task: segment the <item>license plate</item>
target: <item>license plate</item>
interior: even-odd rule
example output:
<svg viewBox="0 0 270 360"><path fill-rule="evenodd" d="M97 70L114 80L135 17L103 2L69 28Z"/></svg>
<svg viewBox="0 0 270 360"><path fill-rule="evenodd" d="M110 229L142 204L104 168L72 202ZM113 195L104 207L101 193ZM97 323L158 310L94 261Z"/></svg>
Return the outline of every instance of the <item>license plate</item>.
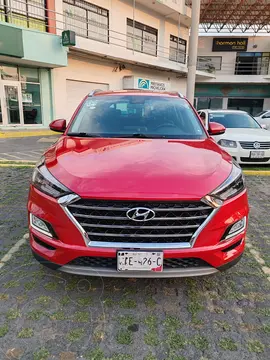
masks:
<svg viewBox="0 0 270 360"><path fill-rule="evenodd" d="M118 271L148 271L163 272L163 252L155 252L145 251L141 252L129 251L118 251L117 256L117 263Z"/></svg>
<svg viewBox="0 0 270 360"><path fill-rule="evenodd" d="M265 156L265 152L263 151L251 151L250 154L250 158L258 159L259 158L264 158Z"/></svg>

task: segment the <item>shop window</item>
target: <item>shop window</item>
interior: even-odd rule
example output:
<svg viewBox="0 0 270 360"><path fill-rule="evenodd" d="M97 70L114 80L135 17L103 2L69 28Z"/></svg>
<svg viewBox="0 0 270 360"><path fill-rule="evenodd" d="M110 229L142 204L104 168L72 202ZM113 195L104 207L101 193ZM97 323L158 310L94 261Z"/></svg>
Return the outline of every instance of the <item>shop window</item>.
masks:
<svg viewBox="0 0 270 360"><path fill-rule="evenodd" d="M133 20L127 18L127 48L140 52L155 56L157 56L157 46L158 30L149 26L143 24L136 21L135 20L133 25Z"/></svg>
<svg viewBox="0 0 270 360"><path fill-rule="evenodd" d="M23 113L24 119L24 124L42 124L41 104L40 89L40 85L38 84L23 83L21 84L22 92Z"/></svg>
<svg viewBox="0 0 270 360"><path fill-rule="evenodd" d="M259 113L263 109L264 99L252 99L248 98L242 99L229 98L228 101L228 109L240 110L245 111L249 113L254 116Z"/></svg>
<svg viewBox="0 0 270 360"><path fill-rule="evenodd" d="M20 67L20 80L23 82L35 82L35 83L39 82L39 76L38 69L36 68L26 68Z"/></svg>
<svg viewBox="0 0 270 360"><path fill-rule="evenodd" d="M170 35L170 51L169 58L172 62L173 61L185 64L186 62L186 46L187 42L184 39L176 37L177 36Z"/></svg>
<svg viewBox="0 0 270 360"><path fill-rule="evenodd" d="M197 99L197 110L204 109L222 109L223 102L223 98L222 98L202 97Z"/></svg>
<svg viewBox="0 0 270 360"><path fill-rule="evenodd" d="M268 74L269 64L270 53L258 53L246 52L244 53L237 53L235 68L235 75L264 75Z"/></svg>
<svg viewBox="0 0 270 360"><path fill-rule="evenodd" d="M0 21L6 22L20 26L33 29L42 31L46 31L45 3L45 0L18 0L6 1L0 0Z"/></svg>
<svg viewBox="0 0 270 360"><path fill-rule="evenodd" d="M77 35L84 37L93 39L104 42L109 42L109 11L96 5L80 0L63 0L63 10L65 26L65 29L69 30L73 30Z"/></svg>

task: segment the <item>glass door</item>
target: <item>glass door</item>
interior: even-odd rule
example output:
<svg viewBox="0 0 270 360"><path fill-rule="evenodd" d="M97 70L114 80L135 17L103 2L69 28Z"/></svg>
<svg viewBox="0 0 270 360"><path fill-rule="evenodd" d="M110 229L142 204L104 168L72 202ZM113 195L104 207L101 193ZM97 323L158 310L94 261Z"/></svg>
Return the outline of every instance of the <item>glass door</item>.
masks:
<svg viewBox="0 0 270 360"><path fill-rule="evenodd" d="M5 126L10 125L23 125L23 113L22 102L21 87L19 82L9 81L0 81L0 100L1 106L0 119L0 124Z"/></svg>

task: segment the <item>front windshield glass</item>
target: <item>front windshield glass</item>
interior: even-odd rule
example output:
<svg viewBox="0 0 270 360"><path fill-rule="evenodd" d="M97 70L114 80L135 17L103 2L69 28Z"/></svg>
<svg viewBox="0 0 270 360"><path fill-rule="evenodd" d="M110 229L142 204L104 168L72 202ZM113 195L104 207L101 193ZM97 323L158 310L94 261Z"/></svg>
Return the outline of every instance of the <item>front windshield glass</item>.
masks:
<svg viewBox="0 0 270 360"><path fill-rule="evenodd" d="M185 99L176 98L164 96L130 95L107 95L87 98L76 117L67 135L80 136L119 137L173 138L176 139L205 139L207 136L201 124L192 108Z"/></svg>
<svg viewBox="0 0 270 360"><path fill-rule="evenodd" d="M260 125L257 123L253 117L246 113L239 113L227 112L229 113L223 112L215 112L209 114L209 118L210 122L216 122L221 124L225 127L228 128L260 128Z"/></svg>

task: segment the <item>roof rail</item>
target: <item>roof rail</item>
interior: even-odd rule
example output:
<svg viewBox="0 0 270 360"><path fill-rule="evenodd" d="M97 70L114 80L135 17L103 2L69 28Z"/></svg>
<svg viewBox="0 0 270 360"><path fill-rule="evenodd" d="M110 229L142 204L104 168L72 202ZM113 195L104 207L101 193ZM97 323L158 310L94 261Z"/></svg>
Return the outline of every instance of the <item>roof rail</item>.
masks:
<svg viewBox="0 0 270 360"><path fill-rule="evenodd" d="M182 98L184 98L184 96L181 92L177 92L179 97Z"/></svg>
<svg viewBox="0 0 270 360"><path fill-rule="evenodd" d="M172 91L171 93L176 95L181 98L185 98L185 96L180 92L176 91Z"/></svg>
<svg viewBox="0 0 270 360"><path fill-rule="evenodd" d="M88 96L91 97L95 95L96 93L104 91L100 89L95 89L91 91Z"/></svg>

